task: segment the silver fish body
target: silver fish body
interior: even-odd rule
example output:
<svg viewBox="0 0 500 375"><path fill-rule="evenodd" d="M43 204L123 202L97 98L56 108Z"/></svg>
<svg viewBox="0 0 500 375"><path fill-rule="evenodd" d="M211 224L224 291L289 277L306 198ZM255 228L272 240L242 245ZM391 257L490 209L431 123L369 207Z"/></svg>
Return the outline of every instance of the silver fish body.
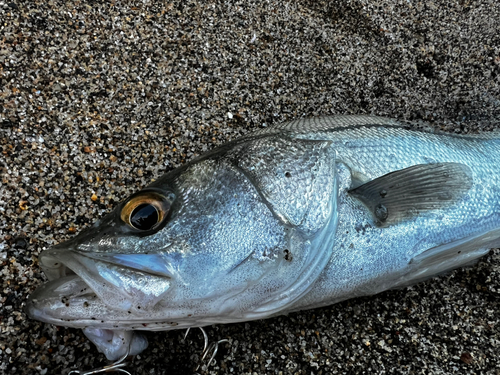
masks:
<svg viewBox="0 0 500 375"><path fill-rule="evenodd" d="M125 352L136 353L146 348L147 342L131 330L167 330L257 319L330 304L357 296L368 295L411 284L451 269L469 264L500 243L500 140L493 135L469 136L445 135L412 130L397 121L369 116L338 116L294 121L258 131L220 147L169 173L123 202L111 213L72 240L40 253L40 264L50 281L35 291L28 301L27 312L33 318L59 325L81 328L109 359L116 359Z"/></svg>

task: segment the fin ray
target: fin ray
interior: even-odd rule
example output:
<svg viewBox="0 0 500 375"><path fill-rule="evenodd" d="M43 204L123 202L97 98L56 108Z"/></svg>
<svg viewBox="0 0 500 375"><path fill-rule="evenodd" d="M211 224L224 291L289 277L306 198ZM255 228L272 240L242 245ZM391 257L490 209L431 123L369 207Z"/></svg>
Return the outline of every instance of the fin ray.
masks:
<svg viewBox="0 0 500 375"><path fill-rule="evenodd" d="M409 263L409 269L392 288L402 288L411 285L457 268L471 265L477 261L483 256L489 253L491 248L495 248L500 246L500 227L496 229L467 238L458 240L429 249L414 257Z"/></svg>
<svg viewBox="0 0 500 375"><path fill-rule="evenodd" d="M471 188L473 180L470 168L464 164L454 163L437 163L435 164L421 164L393 172L377 178L349 191L350 194L364 203L374 215L377 225L386 226L408 219L422 212L445 208L455 203Z"/></svg>

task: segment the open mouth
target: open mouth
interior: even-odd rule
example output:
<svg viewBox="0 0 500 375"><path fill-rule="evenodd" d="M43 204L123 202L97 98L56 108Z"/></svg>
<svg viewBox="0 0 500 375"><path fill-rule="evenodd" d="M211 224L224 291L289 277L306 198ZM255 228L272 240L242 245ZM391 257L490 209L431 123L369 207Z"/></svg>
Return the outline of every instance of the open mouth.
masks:
<svg viewBox="0 0 500 375"><path fill-rule="evenodd" d="M84 333L109 360L115 360L127 354L134 355L143 351L147 346L147 339L142 335L132 331L138 323L133 321L130 312L125 312L115 309L111 309L89 286L84 280L65 264L59 261L52 264L53 268L48 273L53 279L39 287L30 297L26 306L26 313L33 318L44 322L76 328L82 328Z"/></svg>
<svg viewBox="0 0 500 375"><path fill-rule="evenodd" d="M51 323L68 325L69 321L73 322L72 326L86 326L86 322L98 319L101 313L108 317L112 315L133 318L143 316L152 310L170 288L172 279L170 272L161 265L166 262L160 262L156 255L140 254L109 254L82 252L71 250L58 246L41 253L39 260L42 269L50 281L43 285L32 294L28 303L28 314L36 319Z"/></svg>

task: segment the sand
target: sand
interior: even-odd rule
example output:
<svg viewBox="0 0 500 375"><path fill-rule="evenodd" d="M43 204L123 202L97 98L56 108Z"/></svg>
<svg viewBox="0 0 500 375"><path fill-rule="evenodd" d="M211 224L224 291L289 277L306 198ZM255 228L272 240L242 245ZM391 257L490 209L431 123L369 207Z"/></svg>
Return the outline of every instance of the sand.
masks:
<svg viewBox="0 0 500 375"><path fill-rule="evenodd" d="M79 330L51 326L28 319L22 309L28 295L45 280L36 262L40 251L71 237L103 215L124 198L167 171L220 144L256 129L298 117L337 114L373 114L413 121L425 121L437 129L458 133L476 133L500 128L500 2L484 0L426 1L403 0L323 1L175 1L170 3L155 1L0 1L0 284L0 374L67 374L71 369L86 370L108 363ZM494 250L477 265L406 289L348 301L332 306L262 321L207 327L211 339L228 339L230 343L222 344L213 366L199 372L213 374L500 374L500 251ZM191 374L202 349L202 336L196 329L184 340L182 331L149 334L150 345L128 368L132 374Z"/></svg>

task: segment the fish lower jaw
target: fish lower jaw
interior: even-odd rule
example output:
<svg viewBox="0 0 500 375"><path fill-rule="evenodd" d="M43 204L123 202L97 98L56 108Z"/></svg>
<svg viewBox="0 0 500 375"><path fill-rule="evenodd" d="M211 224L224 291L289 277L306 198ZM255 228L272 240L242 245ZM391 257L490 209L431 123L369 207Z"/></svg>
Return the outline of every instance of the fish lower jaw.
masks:
<svg viewBox="0 0 500 375"><path fill-rule="evenodd" d="M27 315L34 319L47 323L72 328L106 330L114 331L121 330L162 331L202 327L213 324L221 324L252 320L252 318L247 316L236 317L232 316L222 317L216 314L197 314L194 309L190 311L183 311L160 304L150 311L145 311L140 315L134 314L133 312L110 308L76 275L70 275L46 283L38 288L28 299L25 309Z"/></svg>
<svg viewBox="0 0 500 375"><path fill-rule="evenodd" d="M32 318L48 323L61 326L84 329L90 327L106 330L132 330L159 331L190 328L260 319L263 315L246 310L242 311L238 293L241 289L235 288L234 298L229 298L227 293L223 295L204 295L200 293L195 299L189 294L193 291L188 287L184 289L182 284L174 284L172 278L142 273L136 276L136 270L121 266L118 272L104 262L101 268L96 268L97 261L85 255L68 250L47 251L39 260L50 281L39 287L30 297L27 303L26 312ZM159 289L150 287L151 285L162 285ZM142 280L143 284L137 284L137 280ZM148 282L156 280L157 284Z"/></svg>
<svg viewBox="0 0 500 375"><path fill-rule="evenodd" d="M85 329L91 327L106 330L131 330L160 331L205 326L212 323L202 317L198 318L189 313L169 311L168 307L158 306L151 311L144 311L139 315L130 310L113 309L102 301L82 279L77 274L71 274L48 282L40 286L28 299L25 309L28 316L39 321L60 326ZM168 318L164 312L167 311Z"/></svg>

